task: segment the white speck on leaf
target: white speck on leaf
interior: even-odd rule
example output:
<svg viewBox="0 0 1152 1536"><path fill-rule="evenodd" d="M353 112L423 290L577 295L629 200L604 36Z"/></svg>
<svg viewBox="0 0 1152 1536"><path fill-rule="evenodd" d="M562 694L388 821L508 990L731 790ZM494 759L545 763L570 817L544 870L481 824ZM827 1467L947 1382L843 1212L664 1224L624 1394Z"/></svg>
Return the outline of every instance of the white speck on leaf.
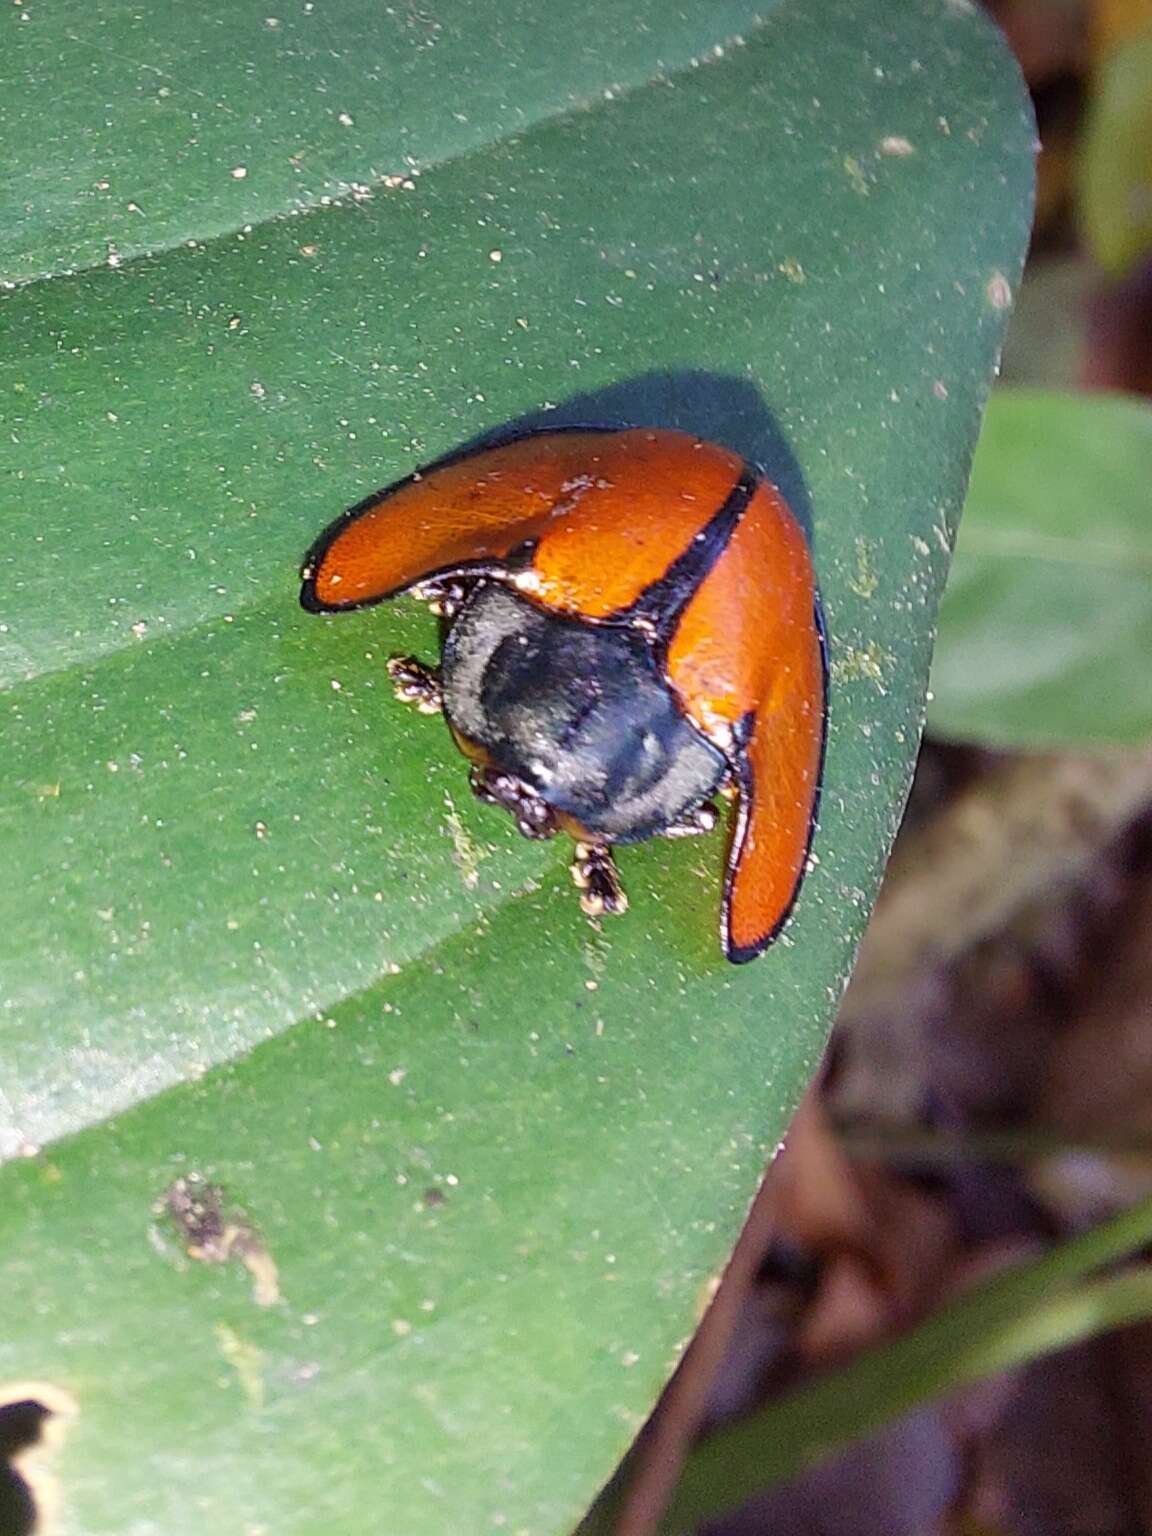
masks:
<svg viewBox="0 0 1152 1536"><path fill-rule="evenodd" d="M997 270L992 273L985 286L985 295L990 306L997 311L1003 311L1010 307L1012 300L1012 293L1010 283L1004 274Z"/></svg>

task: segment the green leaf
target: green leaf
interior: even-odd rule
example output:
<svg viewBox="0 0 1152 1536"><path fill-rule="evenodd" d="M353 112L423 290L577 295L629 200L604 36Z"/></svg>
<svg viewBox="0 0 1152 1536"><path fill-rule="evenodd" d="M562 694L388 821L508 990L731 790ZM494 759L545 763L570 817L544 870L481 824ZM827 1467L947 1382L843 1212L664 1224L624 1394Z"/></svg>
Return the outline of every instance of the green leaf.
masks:
<svg viewBox="0 0 1152 1536"><path fill-rule="evenodd" d="M861 1355L844 1368L803 1384L750 1416L711 1435L690 1453L679 1485L660 1528L664 1536L684 1536L768 1488L789 1480L840 1449L940 1395L1105 1332L1152 1317L1152 1270L1146 1265L1100 1279L1089 1279L1093 1272L1152 1240L1152 1201L1143 1201L1100 1226L1063 1243L1052 1252L983 1282L907 1333ZM606 1498L582 1527L580 1536L611 1536L612 1507Z"/></svg>
<svg viewBox="0 0 1152 1536"><path fill-rule="evenodd" d="M1026 238L1032 133L1015 69L979 12L954 0L829 0L819 7L562 7L391 13L325 0L304 62L300 7L278 29L297 38L269 63L261 13L221 2L195 8L29 7L50 81L26 109L24 274L133 249L82 190L115 156L152 255L29 283L8 296L0 389L9 406L6 594L0 836L10 877L0 895L2 1151L0 1244L17 1319L0 1334L0 1377L55 1384L80 1407L57 1463L68 1532L271 1528L282 1534L569 1529L649 1408L819 1053L897 821L918 737L934 614L979 417ZM507 818L474 803L444 729L392 700L382 662L394 650L435 654L434 623L407 601L327 621L298 610L296 566L311 537L345 504L462 441L554 403L554 418L691 427L768 463L809 523L829 621L833 678L827 785L812 872L788 936L752 967L726 966L716 940L721 839L625 850L631 912L600 932L578 916L561 847L520 841ZM291 217L289 149L345 106L366 147L330 170L372 193ZM408 188L385 180L412 135L425 172ZM379 71L358 102L332 85ZM608 46L627 36L628 74Z"/></svg>
<svg viewBox="0 0 1152 1536"><path fill-rule="evenodd" d="M1152 649L1152 531L1147 510L1152 473L1152 411L1141 401L1120 397L1003 389L994 394L985 417L954 561L941 612L940 633L932 673L931 726L942 734L1016 747L1089 746L1136 743L1152 733L1152 689L1146 660Z"/></svg>
<svg viewBox="0 0 1152 1536"><path fill-rule="evenodd" d="M1121 276L1152 250L1152 28L1115 47L1102 65L1096 83L1079 166L1079 205L1084 232L1095 258L1110 272Z"/></svg>

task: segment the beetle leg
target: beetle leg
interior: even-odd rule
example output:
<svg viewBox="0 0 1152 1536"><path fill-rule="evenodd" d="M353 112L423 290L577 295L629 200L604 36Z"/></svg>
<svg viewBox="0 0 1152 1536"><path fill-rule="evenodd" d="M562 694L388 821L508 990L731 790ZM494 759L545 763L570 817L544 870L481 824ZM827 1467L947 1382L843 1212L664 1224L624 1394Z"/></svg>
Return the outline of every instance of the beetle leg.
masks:
<svg viewBox="0 0 1152 1536"><path fill-rule="evenodd" d="M409 589L409 595L427 604L434 615L448 621L455 617L468 593L470 584L465 581L447 578L438 580L434 579L415 585Z"/></svg>
<svg viewBox="0 0 1152 1536"><path fill-rule="evenodd" d="M718 808L710 802L706 802L688 812L679 820L664 828L660 835L666 838L679 838L707 834L715 828L720 816Z"/></svg>
<svg viewBox="0 0 1152 1536"><path fill-rule="evenodd" d="M393 657L387 661L387 670L393 682L396 695L403 702L414 704L421 713L434 714L441 712L443 704L441 678L439 669L428 666L413 658L403 657Z"/></svg>
<svg viewBox="0 0 1152 1536"><path fill-rule="evenodd" d="M512 815L521 834L530 839L539 840L551 838L558 830L553 811L528 784L515 776L492 768L473 768L470 777L470 784L473 794L483 802L499 806Z"/></svg>
<svg viewBox="0 0 1152 1536"><path fill-rule="evenodd" d="M610 848L605 844L577 842L571 867L572 878L580 891L580 905L585 914L591 917L620 914L627 910L628 901Z"/></svg>

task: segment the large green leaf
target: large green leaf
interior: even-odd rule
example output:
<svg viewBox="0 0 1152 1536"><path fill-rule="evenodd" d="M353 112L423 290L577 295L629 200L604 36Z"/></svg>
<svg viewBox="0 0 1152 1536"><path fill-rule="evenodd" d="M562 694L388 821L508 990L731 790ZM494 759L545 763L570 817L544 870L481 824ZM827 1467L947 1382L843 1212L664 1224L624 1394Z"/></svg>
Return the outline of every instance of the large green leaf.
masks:
<svg viewBox="0 0 1152 1536"><path fill-rule="evenodd" d="M1152 651L1152 524L1149 517L1149 489L1152 484L1152 410L1136 398L1001 388L992 396L981 433L955 557L941 613L940 635L932 671L931 725L943 734L1020 747L1131 744L1152 735L1152 687L1147 660Z"/></svg>
<svg viewBox="0 0 1152 1536"><path fill-rule="evenodd" d="M167 214L137 195L142 243L197 244L26 285L8 296L1 388L9 406L4 754L0 831L10 876L0 897L4 1150L30 1152L0 1173L8 1325L0 1339L0 1375L54 1383L80 1407L59 1460L66 1533L181 1532L559 1532L571 1525L651 1402L818 1054L896 824L918 736L934 613L979 417L1027 227L1031 130L1013 66L980 14L955 0L842 0L752 8L550 7L386 19L351 0L323 0L320 53L266 57L258 12L243 46L235 0L185 11L154 6L30 8L50 83L24 97L28 220L14 272L35 273L130 245L83 194L84 176L114 155L135 191L149 175ZM624 862L633 910L600 933L577 915L561 848L522 843L502 816L472 803L444 729L393 702L381 662L394 649L433 650L433 623L408 603L323 621L297 610L295 566L310 537L346 502L475 433L551 404L565 417L682 425L767 461L810 523L829 621L833 679L827 786L813 869L789 936L753 967L727 967L715 941L720 840L632 849ZM307 82L369 79L371 99L346 104L364 148L331 170L373 194L280 220ZM164 1192L191 1174L216 1186L250 1268L186 1263ZM379 176L420 135L426 172L407 189ZM177 105L196 144L173 151ZM142 100L170 78L158 118Z"/></svg>

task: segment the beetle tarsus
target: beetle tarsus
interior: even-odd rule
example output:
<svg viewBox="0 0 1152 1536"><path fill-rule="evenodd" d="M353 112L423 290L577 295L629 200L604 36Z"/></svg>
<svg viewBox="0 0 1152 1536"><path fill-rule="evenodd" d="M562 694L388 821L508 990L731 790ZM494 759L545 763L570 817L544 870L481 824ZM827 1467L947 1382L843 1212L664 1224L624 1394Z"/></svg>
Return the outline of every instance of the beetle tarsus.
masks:
<svg viewBox="0 0 1152 1536"><path fill-rule="evenodd" d="M454 579L425 581L409 589L409 595L427 604L434 615L448 621L455 617L468 594L469 583Z"/></svg>
<svg viewBox="0 0 1152 1536"><path fill-rule="evenodd" d="M666 827L660 835L673 839L707 834L713 830L717 824L720 816L718 808L710 802L706 802L686 814L679 820Z"/></svg>
<svg viewBox="0 0 1152 1536"><path fill-rule="evenodd" d="M393 683L396 695L401 701L415 705L419 712L429 715L439 713L443 706L443 695L440 670L408 657L392 657L387 663L387 671Z"/></svg>
<svg viewBox="0 0 1152 1536"><path fill-rule="evenodd" d="M621 914L627 910L628 903L611 850L607 845L577 842L571 869L572 877L580 892L580 905L585 914L592 918Z"/></svg>
<svg viewBox="0 0 1152 1536"><path fill-rule="evenodd" d="M534 841L552 838L558 830L554 811L530 786L517 776L492 769L475 768L470 775L470 786L474 795L483 802L501 807L512 815L522 835Z"/></svg>

